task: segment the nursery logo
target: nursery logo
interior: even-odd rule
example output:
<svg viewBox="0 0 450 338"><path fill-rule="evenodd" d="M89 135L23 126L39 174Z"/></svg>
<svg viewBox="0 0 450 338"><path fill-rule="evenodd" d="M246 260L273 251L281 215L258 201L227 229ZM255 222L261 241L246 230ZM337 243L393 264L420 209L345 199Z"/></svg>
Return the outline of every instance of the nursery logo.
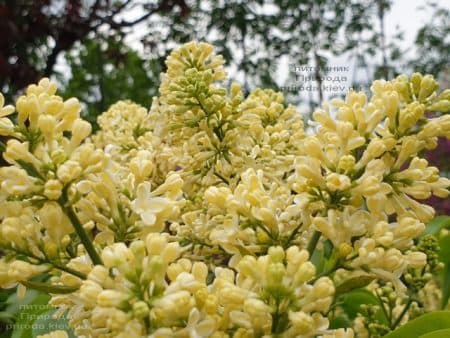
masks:
<svg viewBox="0 0 450 338"><path fill-rule="evenodd" d="M54 317L55 308L48 304L27 304L19 306L20 312L15 323L6 324L6 331L21 330L27 330L40 333L44 333L56 330L70 330L68 323L68 319L67 315L61 316L58 318Z"/></svg>
<svg viewBox="0 0 450 338"><path fill-rule="evenodd" d="M310 92L321 93L328 96L334 96L346 93L350 89L350 67L343 65L329 65L321 67L291 63L288 66L288 76L284 85L280 87L281 91L292 93Z"/></svg>

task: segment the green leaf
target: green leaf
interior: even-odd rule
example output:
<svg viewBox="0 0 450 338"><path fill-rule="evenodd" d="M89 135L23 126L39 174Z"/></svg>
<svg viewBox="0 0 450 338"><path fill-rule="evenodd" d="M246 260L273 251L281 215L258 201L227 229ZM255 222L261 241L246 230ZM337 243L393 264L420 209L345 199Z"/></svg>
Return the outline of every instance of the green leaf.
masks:
<svg viewBox="0 0 450 338"><path fill-rule="evenodd" d="M319 274L323 272L325 268L326 258L325 258L323 250L317 249L315 249L311 257L311 261L314 265L316 268L316 273Z"/></svg>
<svg viewBox="0 0 450 338"><path fill-rule="evenodd" d="M28 175L36 178L44 180L43 176L40 173L34 166L33 164L26 162L22 160L16 160L17 163L26 171Z"/></svg>
<svg viewBox="0 0 450 338"><path fill-rule="evenodd" d="M340 315L342 316L338 316L334 317L331 319L329 328L332 329L337 329L341 328L350 327L352 326L352 322L350 321L346 315Z"/></svg>
<svg viewBox="0 0 450 338"><path fill-rule="evenodd" d="M449 329L450 327L450 311L438 311L425 314L409 322L392 332L386 335L384 338L407 338L420 337L428 333L434 332L438 330ZM439 338L445 338L445 336L439 336Z"/></svg>
<svg viewBox="0 0 450 338"><path fill-rule="evenodd" d="M56 330L64 330L69 333L69 338L76 338L72 331L69 328L67 318L53 319L52 315L56 310L47 304L51 297L48 294L36 291L37 290L27 289L26 296L22 299L18 298L16 294L11 295L7 302L8 306L6 307L8 315L15 319L15 323L11 324L12 329L7 330L6 336L0 335L0 338L6 337L15 338L28 338L35 337ZM31 282L35 284L40 282Z"/></svg>
<svg viewBox="0 0 450 338"><path fill-rule="evenodd" d="M339 298L342 302L342 306L345 312L349 315L350 319L354 319L360 311L360 305L365 304L379 304L378 300L372 293L367 290L359 289L360 290L355 290L342 296Z"/></svg>
<svg viewBox="0 0 450 338"><path fill-rule="evenodd" d="M3 333L3 330L0 334L0 338L11 338L11 332L9 331L4 331Z"/></svg>
<svg viewBox="0 0 450 338"><path fill-rule="evenodd" d="M46 294L37 292L33 290L27 290L27 294L30 292L34 291L35 296L32 301L27 304L23 304L20 308L21 311L16 315L16 321L13 326L14 330L12 334L11 338L28 338L33 337L32 335L33 323L38 317L41 314L48 311L50 307L48 303L50 296Z"/></svg>
<svg viewBox="0 0 450 338"><path fill-rule="evenodd" d="M68 320L66 316L56 319L52 317L57 310L53 309L43 313L39 315L33 323L32 327L32 336L35 337L46 334L52 331L58 330L62 330L67 332L70 338L77 338L72 331L69 326Z"/></svg>
<svg viewBox="0 0 450 338"><path fill-rule="evenodd" d="M359 276L355 276L346 280L338 285L337 284L335 294L340 295L351 291L355 289L358 289L366 286L376 278L370 275L361 275Z"/></svg>
<svg viewBox="0 0 450 338"><path fill-rule="evenodd" d="M418 338L450 338L450 329L444 329L442 330L437 330L423 335Z"/></svg>
<svg viewBox="0 0 450 338"><path fill-rule="evenodd" d="M441 236L439 239L439 249L440 247L439 254L440 260L445 263L450 263L450 236L448 233L447 235Z"/></svg>
<svg viewBox="0 0 450 338"><path fill-rule="evenodd" d="M72 287L55 285L51 285L47 283L30 281L21 281L21 285L22 284L28 288L34 289L45 293L56 294L66 294L71 293L79 289L77 288L79 287Z"/></svg>
<svg viewBox="0 0 450 338"><path fill-rule="evenodd" d="M441 261L445 264L442 274L443 283L442 284L442 301L441 305L443 310L445 308L448 302L450 295L450 235L446 234L448 235L442 236L439 240L439 246L440 248L439 253L439 257Z"/></svg>
<svg viewBox="0 0 450 338"><path fill-rule="evenodd" d="M423 236L430 234L433 235L437 235L441 229L448 228L450 227L450 216L446 216L442 215L443 216L438 216L428 223L425 230L423 234Z"/></svg>
<svg viewBox="0 0 450 338"><path fill-rule="evenodd" d="M447 306L450 295L450 263L448 262L447 262L444 269L443 274L443 279L442 294L441 309L443 309Z"/></svg>
<svg viewBox="0 0 450 338"><path fill-rule="evenodd" d="M357 289L342 295L337 298L337 302L340 303L344 311L350 319L354 319L360 311L360 306L364 304L369 304L381 306L376 296L369 291L365 289ZM387 324L388 322L387 318L384 315L382 309L376 314L376 318L380 323Z"/></svg>
<svg viewBox="0 0 450 338"><path fill-rule="evenodd" d="M6 306L5 311L12 314L18 314L24 308L31 303L42 294L35 290L27 290L25 295L23 298L19 298L16 293L11 294L7 301L6 302Z"/></svg>
<svg viewBox="0 0 450 338"><path fill-rule="evenodd" d="M10 313L2 311L1 313L0 311L0 322L6 323L10 324L13 323L14 315Z"/></svg>
<svg viewBox="0 0 450 338"><path fill-rule="evenodd" d="M0 289L0 309L3 309L6 305L7 299L12 295L10 294L14 293L14 289Z"/></svg>
<svg viewBox="0 0 450 338"><path fill-rule="evenodd" d="M324 257L328 259L330 258L332 253L333 253L333 245L331 241L329 240L325 240L323 244L323 249Z"/></svg>

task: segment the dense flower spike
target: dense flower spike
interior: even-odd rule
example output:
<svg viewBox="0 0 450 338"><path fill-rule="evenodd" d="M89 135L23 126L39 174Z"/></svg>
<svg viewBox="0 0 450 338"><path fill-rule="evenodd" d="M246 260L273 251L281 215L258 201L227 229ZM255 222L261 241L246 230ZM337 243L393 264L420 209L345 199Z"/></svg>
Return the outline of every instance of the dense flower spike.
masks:
<svg viewBox="0 0 450 338"><path fill-rule="evenodd" d="M9 165L0 168L0 248L4 255L0 260L0 287L38 288L52 294L51 304L58 309L56 315L68 314L70 326L79 338L130 337L300 337L347 338L382 335L424 311L435 310L442 298L438 282L430 277L439 268L437 239L431 236L420 237L435 210L419 202L432 196L449 197L450 179L439 176L439 170L421 158L423 150L435 148L438 137L450 137L450 115L428 118L427 112L449 112L449 90L438 93L437 82L429 75L400 76L391 81L374 81L370 95L351 91L345 99L326 103L314 113L310 129L305 130L302 117L293 106L286 106L283 95L272 90L257 89L245 97L238 83L225 87L224 60L206 43L191 42L172 52L166 62L168 71L163 74L159 97L154 99L150 110L126 100L116 103L98 119L100 130L93 136L90 124L80 118L80 103L74 98L64 100L56 94L56 85L47 79L29 87L13 106L6 105L0 94L0 136L8 137L3 156ZM381 308L372 305L359 309L352 328L329 329L331 317L342 311L339 296L361 286L377 297L392 323L379 322L377 315ZM67 332L57 331L40 336L44 338L68 337ZM45 276L46 285L30 279Z"/></svg>

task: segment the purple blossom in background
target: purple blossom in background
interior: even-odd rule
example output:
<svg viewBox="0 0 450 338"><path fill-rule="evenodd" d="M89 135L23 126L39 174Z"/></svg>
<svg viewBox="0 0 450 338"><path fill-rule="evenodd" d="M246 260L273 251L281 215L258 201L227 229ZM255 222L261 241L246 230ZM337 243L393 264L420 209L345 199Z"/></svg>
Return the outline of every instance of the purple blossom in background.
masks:
<svg viewBox="0 0 450 338"><path fill-rule="evenodd" d="M429 161L430 165L438 167L440 171L442 176L450 177L450 140L445 138L441 138L438 140L438 144L437 148L432 151L426 152L425 158ZM444 199L433 196L424 202L432 206L436 209L436 215L450 215L450 198L444 198Z"/></svg>

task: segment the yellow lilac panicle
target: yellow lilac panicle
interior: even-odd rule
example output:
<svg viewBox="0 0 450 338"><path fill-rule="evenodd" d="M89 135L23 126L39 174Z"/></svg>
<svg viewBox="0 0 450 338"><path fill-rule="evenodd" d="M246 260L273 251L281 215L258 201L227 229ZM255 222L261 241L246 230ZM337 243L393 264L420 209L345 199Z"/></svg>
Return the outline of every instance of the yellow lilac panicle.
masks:
<svg viewBox="0 0 450 338"><path fill-rule="evenodd" d="M327 327L329 321L320 314L328 309L331 303L335 289L331 280L325 277L315 279L315 267L308 259L308 253L294 246L285 251L280 247L271 247L267 255L256 258L252 256L244 256L236 267L237 275L231 270L217 268L215 272L216 278L212 285L214 293L218 295L218 303L229 317L229 328L245 329L252 338L277 333L287 337L308 336L322 332L328 332ZM279 316L287 318L287 321L279 322Z"/></svg>
<svg viewBox="0 0 450 338"><path fill-rule="evenodd" d="M170 337L293 337L352 338L384 335L394 327L379 322L371 315L380 310L368 304L344 327L330 329L331 318L346 313L340 298L344 293L361 288L378 297L383 306L401 325L423 312L440 308L443 294L433 274L440 269L437 237L423 234L427 223L434 217L434 209L422 202L432 196L448 198L450 181L423 158L424 151L435 148L439 137L450 137L450 90L440 91L433 76L416 73L373 82L370 93L350 91L344 98L325 103L313 113L310 128L305 128L303 119L294 106L286 104L283 94L270 89L255 89L246 96L238 83L226 84L223 59L210 44L192 41L174 50L166 60L167 71L162 75L159 96L154 98L150 110L130 101L119 101L97 118L100 129L93 134L92 126L80 117L81 105L77 99L58 97L56 84L47 78L29 87L14 105L6 105L0 94L0 136L6 137L2 158L8 163L0 169L0 288L37 288L50 294L56 317L66 315L76 336L85 338ZM40 337L63 338L69 333L56 330ZM49 276L42 284L33 278Z"/></svg>
<svg viewBox="0 0 450 338"><path fill-rule="evenodd" d="M138 142L138 138L151 130L147 109L130 101L119 101L112 105L108 110L98 117L98 123L100 127L100 131L95 134L94 137L97 147L104 147L112 144L130 148Z"/></svg>
<svg viewBox="0 0 450 338"><path fill-rule="evenodd" d="M65 297L71 323L77 334L82 335L86 332L103 332L103 337L125 337L132 332L136 337L147 336L153 330L157 337L159 332L167 331L173 334L177 332L180 334L197 331L210 333L217 327L217 316L207 313L204 309L209 292L205 283L208 271L207 265L199 262L192 264L188 261L176 261L182 252L177 242L169 242L169 237L162 234L149 234L144 241L135 241L128 247L123 243L118 243L105 247L102 252L103 266L95 266L82 283L78 291L67 297L59 296L54 299L55 305L62 304ZM83 318L78 318L77 314L80 310L84 312ZM115 270L113 276L107 271Z"/></svg>

